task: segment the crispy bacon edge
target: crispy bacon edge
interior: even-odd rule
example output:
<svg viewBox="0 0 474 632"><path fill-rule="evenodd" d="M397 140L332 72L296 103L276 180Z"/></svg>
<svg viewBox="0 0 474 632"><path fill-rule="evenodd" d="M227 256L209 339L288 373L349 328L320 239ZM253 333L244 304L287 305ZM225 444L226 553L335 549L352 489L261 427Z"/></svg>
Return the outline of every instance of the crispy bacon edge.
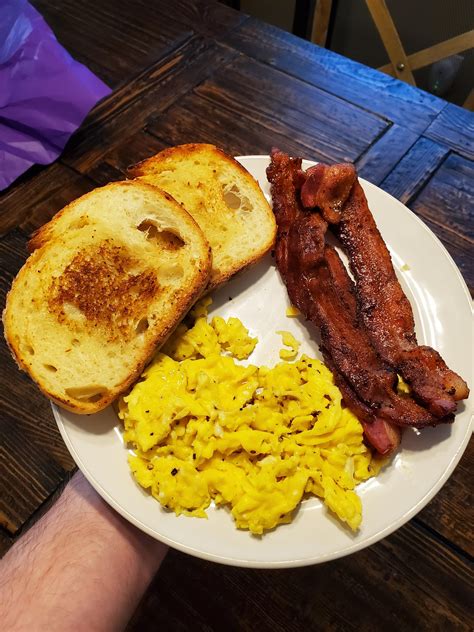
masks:
<svg viewBox="0 0 474 632"><path fill-rule="evenodd" d="M302 283L295 282L295 275L302 280L302 269L309 270L323 260L324 252L330 263L328 270L333 282L339 278L339 284L341 291L341 300L345 307L353 316L355 308L355 299L351 282L343 265L335 251L324 249L324 236L327 225L318 215L304 217L297 195L297 189L301 182L301 159L293 159L277 150L273 150L271 164L266 173L271 184L274 211L278 227L277 239L275 253L277 266L287 287L292 302L299 307L304 314L314 320L310 313L307 279ZM380 454L387 454L396 449L400 441L400 429L385 419L378 417L368 405L360 400L348 382L336 368L328 348L323 343L322 348L323 356L327 365L334 373L336 382L340 388L345 402L361 420L367 440ZM300 242L296 257L299 265L295 266L295 253L289 244L298 239L299 235Z"/></svg>

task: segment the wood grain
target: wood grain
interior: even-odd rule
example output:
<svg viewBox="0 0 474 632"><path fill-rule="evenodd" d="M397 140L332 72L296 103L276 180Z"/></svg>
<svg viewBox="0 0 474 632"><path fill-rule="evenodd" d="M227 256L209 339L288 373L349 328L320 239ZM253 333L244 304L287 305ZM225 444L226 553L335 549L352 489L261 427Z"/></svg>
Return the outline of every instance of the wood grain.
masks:
<svg viewBox="0 0 474 632"><path fill-rule="evenodd" d="M391 62L393 74L402 80L412 85L416 85L414 77L399 35L387 6L385 0L366 0L366 4Z"/></svg>
<svg viewBox="0 0 474 632"><path fill-rule="evenodd" d="M61 438L52 414L50 403L40 392L26 374L18 369L8 349L3 336L3 328L0 326L0 386L1 410L6 412L9 416L16 419L16 424L24 435L40 449L50 456L65 470L70 470L73 466L73 461ZM0 310L4 307L7 293L14 277L26 259L27 255L26 246L27 238L19 229L15 229L0 241L0 270L8 271L0 276Z"/></svg>
<svg viewBox="0 0 474 632"><path fill-rule="evenodd" d="M8 349L3 336L3 328L0 328L0 471L0 523L9 533L16 533L59 485L64 478L66 471L74 467L73 461L61 438L53 417L49 401L42 395L30 379L18 369ZM18 228L0 239L0 269L4 272L0 277L0 307L3 311L7 292L13 278L27 257L26 247L27 237Z"/></svg>
<svg viewBox="0 0 474 632"><path fill-rule="evenodd" d="M452 104L448 104L440 114L426 130L425 135L461 153L471 160L474 160L474 113Z"/></svg>
<svg viewBox="0 0 474 632"><path fill-rule="evenodd" d="M291 153L329 162L344 160L355 161L361 174L408 204L444 242L474 292L474 273L472 264L474 175L473 158L473 115L424 92L208 0L133 0L33 0L69 50L115 88L114 93L96 107L69 143L60 160L49 167L33 167L0 196L0 310L10 283L24 260L27 235L68 202L97 185L125 177L128 166L172 144L196 141L216 143L232 154L267 153L274 144ZM471 628L473 530L471 473L474 450L472 442L447 484L416 518L385 540L354 555L319 566L279 571L260 571L223 567L171 552L128 629L136 630L156 629L157 623L165 630L363 630L467 630ZM48 402L25 375L17 370L4 343L0 343L0 518L7 528L0 526L0 556L49 505L74 464L57 431Z"/></svg>
<svg viewBox="0 0 474 632"><path fill-rule="evenodd" d="M472 211L474 207L474 183L472 179L474 172L474 164L463 157L452 154L445 160L410 206L425 222L442 241L459 267L472 293L474 289L474 269L473 262L474 240L474 229L472 221Z"/></svg>
<svg viewBox="0 0 474 632"><path fill-rule="evenodd" d="M451 476L441 490L434 498L416 517L416 521L422 523L445 538L445 541L470 555L474 557L474 502L471 478L474 465L474 440L471 440L460 462Z"/></svg>
<svg viewBox="0 0 474 632"><path fill-rule="evenodd" d="M10 535L5 528L0 526L0 560L15 542L15 538Z"/></svg>
<svg viewBox="0 0 474 632"><path fill-rule="evenodd" d="M123 143L115 147L90 169L88 175L98 183L105 184L108 178L113 179L122 179L126 177L128 167L155 154L169 146L169 144L162 141L152 135L145 130L141 130L125 139ZM174 107L171 111L175 111Z"/></svg>
<svg viewBox="0 0 474 632"><path fill-rule="evenodd" d="M445 101L384 74L322 48L316 47L276 28L253 19L249 19L240 27L220 39L230 45L252 57L322 89L417 133L422 133L446 105Z"/></svg>
<svg viewBox="0 0 474 632"><path fill-rule="evenodd" d="M90 1L63 0L56 2L45 0L35 0L34 4L42 13L50 24L61 43L80 61L85 64L113 88L118 87L124 78L135 74L189 39L196 33L208 35L223 33L241 23L246 18L220 4L210 1L193 2L189 0L174 0L172 6L164 0L133 0L133 8L128 0L103 0L99 3ZM66 13L68 17L67 22L63 19Z"/></svg>
<svg viewBox="0 0 474 632"><path fill-rule="evenodd" d="M31 438L30 434L23 430L14 411L8 411L3 406L0 427L0 467L2 474L0 481L0 524L6 528L10 533L15 533L30 517L35 510L41 505L63 480L65 472L51 455L39 447Z"/></svg>
<svg viewBox="0 0 474 632"><path fill-rule="evenodd" d="M268 127L257 121L244 118L238 115L231 109L224 107L217 107L213 101L198 94L192 93L181 99L180 103L149 123L147 130L158 138L165 139L173 145L189 142L208 142L216 145L232 155L268 154L274 145L294 155L302 155L315 160L324 160L328 157L313 148L299 142L293 138L290 131L281 128L277 131Z"/></svg>
<svg viewBox="0 0 474 632"><path fill-rule="evenodd" d="M429 180L435 171L440 165L449 152L448 148L423 137L416 142L380 184L382 188L405 204L409 204L410 200L416 195Z"/></svg>
<svg viewBox="0 0 474 632"><path fill-rule="evenodd" d="M414 145L418 138L417 134L398 125L394 124L384 131L380 136L357 161L356 165L360 176L377 185L388 175L410 148Z"/></svg>
<svg viewBox="0 0 474 632"><path fill-rule="evenodd" d="M398 632L402 630L470 630L470 566L463 557L444 548L443 544L420 526L411 523L378 544L348 557L325 564L296 569L266 571L226 567L192 558L171 550L128 628L129 632L153 630L158 612L162 629L185 629L192 621L194 630L269 630L299 632L303 630L382 630ZM446 595L446 601L439 598L440 593Z"/></svg>
<svg viewBox="0 0 474 632"><path fill-rule="evenodd" d="M451 154L441 165L417 197L412 208L434 222L441 222L445 228L474 243L474 226L471 220L474 206L474 163L457 154Z"/></svg>
<svg viewBox="0 0 474 632"><path fill-rule="evenodd" d="M270 129L292 138L325 156L327 161L354 161L377 137L386 127L386 122L359 109L317 88L297 79L290 77L279 71L265 66L246 57L240 57L217 70L213 76L195 89L198 94L208 99L217 106L233 111L237 117L255 121Z"/></svg>
<svg viewBox="0 0 474 632"><path fill-rule="evenodd" d="M443 219L435 220L431 220L423 214L423 207L418 208L415 202L411 206L416 213L422 218L424 222L441 241L457 265L472 296L474 296L474 282L473 249L472 241L456 231L449 228L443 223Z"/></svg>
<svg viewBox="0 0 474 632"><path fill-rule="evenodd" d="M71 138L62 157L63 162L85 174L103 159L102 157L124 143L125 139L138 132L146 123L147 119L165 110L195 86L205 80L215 69L236 55L231 50L209 42L201 38L194 38L133 78L97 106L77 133Z"/></svg>
<svg viewBox="0 0 474 632"><path fill-rule="evenodd" d="M56 162L49 167L29 170L24 176L8 188L0 198L0 236L6 234L14 227L20 227L27 235L34 230L50 219L54 214L74 199L94 188L94 183L88 178L60 163Z"/></svg>

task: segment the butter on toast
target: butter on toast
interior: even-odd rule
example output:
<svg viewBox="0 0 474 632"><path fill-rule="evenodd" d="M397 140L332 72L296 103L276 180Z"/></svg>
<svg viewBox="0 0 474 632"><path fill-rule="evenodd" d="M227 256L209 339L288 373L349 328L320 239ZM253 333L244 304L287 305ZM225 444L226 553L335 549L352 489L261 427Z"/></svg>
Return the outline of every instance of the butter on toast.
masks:
<svg viewBox="0 0 474 632"><path fill-rule="evenodd" d="M273 213L258 184L243 166L215 146L208 144L187 144L167 149L129 168L128 175L157 186L171 194L193 217L202 229L212 248L213 262L209 290L219 286L239 271L257 261L272 248L276 233L276 227Z"/></svg>
<svg viewBox="0 0 474 632"><path fill-rule="evenodd" d="M47 396L65 408L77 413L93 413L105 407L138 378L157 347L165 340L207 285L212 263L210 247L195 221L169 194L143 182L115 182L93 191L72 202L34 234L30 242L31 254L13 282L3 315L5 336L17 364L32 377Z"/></svg>

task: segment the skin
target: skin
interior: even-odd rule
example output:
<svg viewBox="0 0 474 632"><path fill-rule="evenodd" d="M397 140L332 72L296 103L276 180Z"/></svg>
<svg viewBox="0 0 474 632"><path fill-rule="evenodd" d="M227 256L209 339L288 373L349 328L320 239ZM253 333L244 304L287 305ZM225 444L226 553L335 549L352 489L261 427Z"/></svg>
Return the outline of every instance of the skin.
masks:
<svg viewBox="0 0 474 632"><path fill-rule="evenodd" d="M126 521L103 501L80 473L76 473L53 508L24 535L0 561L0 614L1 628L6 631L90 631L98 632L124 629L167 552L167 547L143 533Z"/></svg>

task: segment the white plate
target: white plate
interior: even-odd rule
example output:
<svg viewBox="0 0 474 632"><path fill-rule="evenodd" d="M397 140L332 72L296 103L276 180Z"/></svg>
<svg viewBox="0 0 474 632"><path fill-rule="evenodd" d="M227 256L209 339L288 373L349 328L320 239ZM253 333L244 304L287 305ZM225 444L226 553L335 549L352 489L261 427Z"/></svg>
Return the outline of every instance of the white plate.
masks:
<svg viewBox="0 0 474 632"><path fill-rule="evenodd" d="M363 520L361 529L354 535L335 520L317 499L304 501L293 522L279 527L261 538L236 529L229 513L224 509L209 508L209 520L176 516L161 509L160 505L135 483L130 473L118 421L111 408L90 417L78 416L53 406L54 415L63 438L77 464L89 481L107 502L132 523L150 535L182 551L202 558L232 565L264 568L302 566L321 562L347 555L375 543L405 523L426 505L446 481L460 459L471 434L469 404L462 404L454 424L425 429L422 433L409 430L405 432L401 449L390 466L378 476L358 487L363 502ZM472 360L471 300L465 284L454 262L436 237L414 214L394 198L370 183L362 181L372 212L392 254L394 264L414 310L419 341L438 349L449 365L473 385ZM260 340L250 360L254 363L272 365L277 362L281 341L274 331L282 329L291 331L302 343L301 351L320 357L318 349L307 328L301 320L285 317L288 295L271 260L268 256L264 261L231 282L215 295L212 312L227 317L235 314ZM258 180L265 194L270 195L265 173L268 156L246 156L238 159ZM401 270L406 263L410 270Z"/></svg>

